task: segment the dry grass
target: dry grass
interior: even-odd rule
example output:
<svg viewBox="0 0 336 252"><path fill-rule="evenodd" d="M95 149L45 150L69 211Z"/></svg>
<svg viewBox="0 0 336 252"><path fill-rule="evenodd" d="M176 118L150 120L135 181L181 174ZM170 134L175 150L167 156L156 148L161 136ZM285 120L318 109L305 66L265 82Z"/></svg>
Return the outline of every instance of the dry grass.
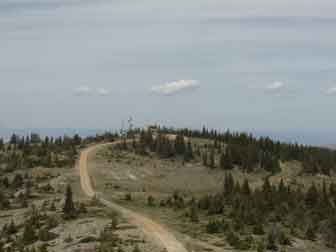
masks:
<svg viewBox="0 0 336 252"><path fill-rule="evenodd" d="M170 209L155 207L148 207L146 203L149 195L154 196L156 202L169 196L176 190L189 196L193 195L197 197L206 194L222 191L225 171L218 169L212 170L203 166L200 160L188 163L184 165L182 161L176 160L161 160L155 157L144 157L136 155L132 153L124 152L119 153L106 148L92 154L89 159L90 172L94 180L97 191L102 192L105 197L117 201L121 204L143 213L153 219L162 223L170 228L175 234L179 238L185 242L186 246L195 251L224 251L230 251L223 240L218 238L218 236L209 236L200 228L198 224L192 224L186 219L181 217L181 213ZM328 183L335 181L335 177L301 175L302 168L301 164L297 162L281 163L282 172L270 177L270 181L274 184L278 184L282 178L286 184L306 188L312 183L321 184L324 180ZM232 172L235 179L241 182L247 178L252 188L261 187L264 179L271 174L261 170L254 173L245 173L235 168ZM303 251L314 252L321 251L330 252L335 250L328 249L317 243L313 243L300 240L296 240L293 247L287 249L286 251L293 252L299 252ZM133 201L129 202L124 200L125 193L132 193ZM197 140L197 143L208 144L207 140ZM202 221L208 221L208 216L203 216Z"/></svg>

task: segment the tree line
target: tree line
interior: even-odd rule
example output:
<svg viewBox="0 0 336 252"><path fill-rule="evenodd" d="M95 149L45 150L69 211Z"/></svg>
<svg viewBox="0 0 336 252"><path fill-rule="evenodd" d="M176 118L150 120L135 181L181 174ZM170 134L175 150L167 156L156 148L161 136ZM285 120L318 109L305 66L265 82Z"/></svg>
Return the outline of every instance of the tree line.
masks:
<svg viewBox="0 0 336 252"><path fill-rule="evenodd" d="M2 139L0 137L0 163L5 169L3 170L10 172L18 169L39 167L39 166L52 168L55 167L64 167L68 166L70 167L74 165L78 154L78 149L81 147L91 143L107 141L111 142L120 136L116 133L106 132L104 134L83 138L76 134L74 136L52 137L47 136L43 138L39 135L34 133L26 136L20 136L16 134L12 134L9 141L7 143Z"/></svg>
<svg viewBox="0 0 336 252"><path fill-rule="evenodd" d="M40 166L47 167L58 167L73 166L75 162L77 153L77 146L81 144L82 139L77 134L73 137L62 137L56 138L50 137L46 137L42 140L36 133L26 137L20 137L14 134L13 134L8 144L0 144L0 163L4 165L7 171L12 171L24 168L31 168Z"/></svg>
<svg viewBox="0 0 336 252"><path fill-rule="evenodd" d="M163 127L159 127L159 132L163 134L176 134L191 138L210 139L214 141L214 148L220 148L223 146L228 146L226 159L231 159L233 164L239 165L247 170L250 170L257 165L273 172L277 172L279 170L278 161L300 161L303 165L303 170L305 173L314 174L321 173L329 176L331 173L336 171L336 151L325 148L317 147L295 143L289 143L273 140L268 137L262 137L258 138L250 134L242 132L232 132L228 130L224 132L222 132L212 129L210 130L204 127L202 130L184 129L179 129Z"/></svg>
<svg viewBox="0 0 336 252"><path fill-rule="evenodd" d="M131 144L127 144L126 139L124 139L122 143L118 144L117 147L122 150L134 150L137 154L144 155L148 155L151 153L155 153L161 158L165 158L182 157L184 161L191 161L194 157L193 148L190 141L186 141L184 135L177 135L174 139L170 139L167 135L159 133L154 137L152 130L139 130L139 141L134 136Z"/></svg>

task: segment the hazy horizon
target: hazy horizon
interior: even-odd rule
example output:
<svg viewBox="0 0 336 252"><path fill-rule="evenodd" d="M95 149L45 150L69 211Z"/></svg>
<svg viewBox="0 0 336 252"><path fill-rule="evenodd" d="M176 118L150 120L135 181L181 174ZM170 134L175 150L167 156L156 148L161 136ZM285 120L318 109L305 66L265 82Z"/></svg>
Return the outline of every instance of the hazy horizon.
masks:
<svg viewBox="0 0 336 252"><path fill-rule="evenodd" d="M172 1L163 3L151 0L136 1L38 0L2 0L0 4L0 55L0 89L1 111L0 127L9 129L28 128L119 129L122 121L133 115L136 125L159 123L169 126L199 128L205 125L211 128L239 130L254 132L270 132L315 143L334 144L336 140L334 109L336 105L336 37L334 30L336 23L336 2L329 0L297 0L277 2L262 0L248 2L241 0L231 1Z"/></svg>

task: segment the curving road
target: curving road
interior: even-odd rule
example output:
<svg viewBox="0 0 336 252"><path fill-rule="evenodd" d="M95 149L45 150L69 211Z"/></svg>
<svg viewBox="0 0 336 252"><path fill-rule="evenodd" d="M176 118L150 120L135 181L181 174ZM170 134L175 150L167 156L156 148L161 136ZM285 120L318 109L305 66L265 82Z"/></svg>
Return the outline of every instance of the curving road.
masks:
<svg viewBox="0 0 336 252"><path fill-rule="evenodd" d="M125 208L115 203L106 200L97 195L93 188L88 171L88 157L91 152L98 148L108 145L113 145L119 142L115 142L113 143L101 144L89 147L81 153L78 165L80 173L80 177L81 187L83 191L87 196L92 197L96 196L99 201L106 206L120 213L124 217L132 224L137 226L149 237L153 238L155 242L164 247L167 252L188 252L184 246L169 231L159 224L150 219L135 212Z"/></svg>

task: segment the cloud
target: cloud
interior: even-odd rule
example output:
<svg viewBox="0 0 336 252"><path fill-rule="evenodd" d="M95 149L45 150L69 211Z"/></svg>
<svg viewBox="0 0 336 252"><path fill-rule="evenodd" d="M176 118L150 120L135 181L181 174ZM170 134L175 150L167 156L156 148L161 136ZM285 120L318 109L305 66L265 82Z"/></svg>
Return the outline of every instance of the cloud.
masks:
<svg viewBox="0 0 336 252"><path fill-rule="evenodd" d="M274 82L270 84L266 87L266 90L271 91L275 91L283 89L285 86L285 84L284 83L280 81L275 81L277 82Z"/></svg>
<svg viewBox="0 0 336 252"><path fill-rule="evenodd" d="M88 95L92 94L92 90L93 91L90 87L86 86L82 86L80 87L75 90L75 94L78 95Z"/></svg>
<svg viewBox="0 0 336 252"><path fill-rule="evenodd" d="M75 90L75 95L82 96L94 95L101 96L107 96L111 94L111 91L104 88L99 88L95 89L87 86L82 86L76 89Z"/></svg>
<svg viewBox="0 0 336 252"><path fill-rule="evenodd" d="M166 83L162 85L154 86L151 88L151 92L156 94L163 95L173 95L179 93L183 91L191 91L196 89L199 88L199 82L195 80L179 80L177 81Z"/></svg>
<svg viewBox="0 0 336 252"><path fill-rule="evenodd" d="M326 92L327 95L336 95L336 86L329 88Z"/></svg>
<svg viewBox="0 0 336 252"><path fill-rule="evenodd" d="M264 89L265 94L269 95L278 96L287 96L293 93L293 90L291 90L287 87L285 83L281 81L276 81L267 85Z"/></svg>
<svg viewBox="0 0 336 252"><path fill-rule="evenodd" d="M299 90L293 86L290 86L285 83L285 82L280 81L276 81L267 85L263 90L265 95L268 95L277 97L288 98L292 98L298 95L299 94Z"/></svg>
<svg viewBox="0 0 336 252"><path fill-rule="evenodd" d="M97 94L100 96L107 96L111 94L111 91L103 88L99 88L98 90L97 88Z"/></svg>

